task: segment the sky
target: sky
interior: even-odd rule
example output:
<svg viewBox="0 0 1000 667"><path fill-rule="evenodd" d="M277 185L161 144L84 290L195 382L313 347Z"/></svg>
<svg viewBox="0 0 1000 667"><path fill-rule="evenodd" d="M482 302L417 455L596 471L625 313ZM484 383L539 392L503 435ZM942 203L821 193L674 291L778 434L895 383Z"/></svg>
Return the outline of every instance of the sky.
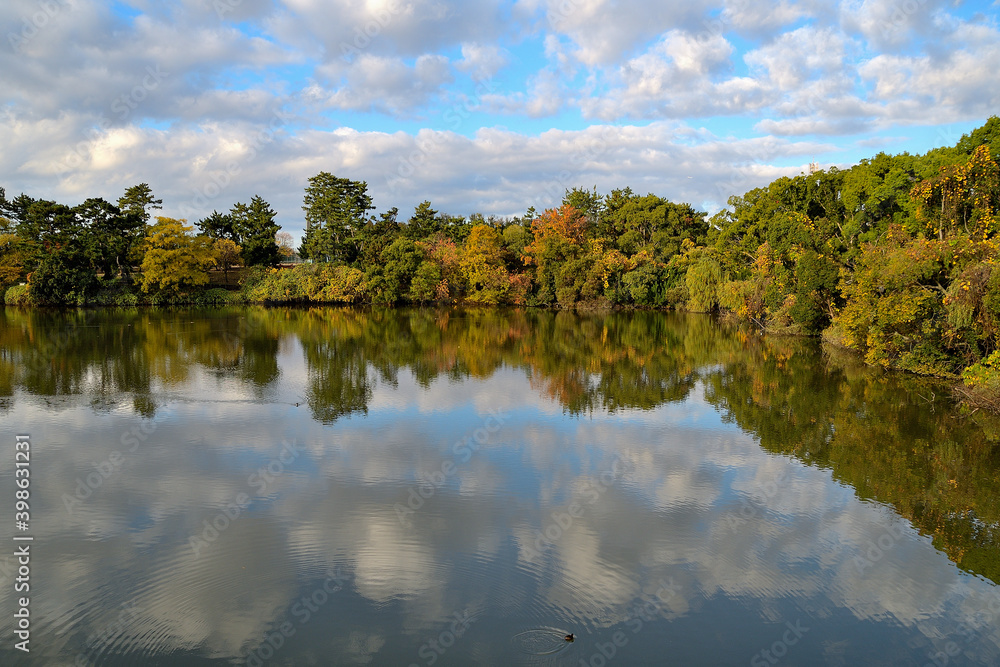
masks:
<svg viewBox="0 0 1000 667"><path fill-rule="evenodd" d="M146 182L163 202L162 215L194 221L259 195L271 204L282 227L299 237L304 227L302 200L308 178L322 171L366 183L378 213L397 206L402 221L425 199L444 214L513 216L558 205L567 188L582 187L604 193L626 186L714 213L730 198L783 176L807 172L810 165L847 167L881 151L919 153L954 142L1000 110L1000 2L939 0L721 0L216 0L3 0L0 17L0 188L71 205L99 196L114 201L131 185Z"/></svg>

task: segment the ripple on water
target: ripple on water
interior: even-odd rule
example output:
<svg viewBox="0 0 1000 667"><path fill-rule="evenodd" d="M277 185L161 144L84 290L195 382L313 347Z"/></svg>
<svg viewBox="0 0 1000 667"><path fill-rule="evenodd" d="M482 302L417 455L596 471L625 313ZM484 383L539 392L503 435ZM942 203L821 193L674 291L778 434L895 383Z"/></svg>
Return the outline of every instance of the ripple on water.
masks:
<svg viewBox="0 0 1000 667"><path fill-rule="evenodd" d="M573 642L566 639L570 632L564 629L551 627L540 627L523 631L513 636L511 640L514 647L523 654L534 656L548 656L561 653L569 649Z"/></svg>

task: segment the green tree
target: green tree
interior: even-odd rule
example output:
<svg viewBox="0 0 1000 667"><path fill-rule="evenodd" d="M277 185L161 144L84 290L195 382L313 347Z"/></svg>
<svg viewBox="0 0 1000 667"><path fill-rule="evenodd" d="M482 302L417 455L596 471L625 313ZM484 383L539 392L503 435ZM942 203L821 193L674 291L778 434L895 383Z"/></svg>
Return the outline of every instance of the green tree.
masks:
<svg viewBox="0 0 1000 667"><path fill-rule="evenodd" d="M237 232L234 219L232 215L213 210L212 214L198 221L196 224L201 233L213 239L228 239L238 245L242 240Z"/></svg>
<svg viewBox="0 0 1000 667"><path fill-rule="evenodd" d="M415 240L427 238L443 230L443 221L438 217L438 212L431 208L431 203L425 200L415 208L414 214L412 215L402 231L406 237Z"/></svg>
<svg viewBox="0 0 1000 667"><path fill-rule="evenodd" d="M367 193L367 183L336 177L328 172L321 172L309 180L309 186L305 189L304 205L306 228L300 253L301 257L321 261L352 263L358 257L360 236L367 221L367 212L374 209L371 198Z"/></svg>
<svg viewBox="0 0 1000 667"><path fill-rule="evenodd" d="M249 205L238 203L233 206L230 213L236 238L234 239L242 248L241 254L245 266L262 266L273 267L281 261L281 252L275 240L280 227L275 222L276 214L267 202L255 194Z"/></svg>
<svg viewBox="0 0 1000 667"><path fill-rule="evenodd" d="M60 305L84 304L97 290L99 283L91 262L92 258L84 249L74 244L54 245L32 274L30 281L30 294L34 303Z"/></svg>
<svg viewBox="0 0 1000 667"><path fill-rule="evenodd" d="M395 207L381 215L366 226L363 235L361 263L366 269L380 262L382 252L400 236L400 226L397 220L398 211Z"/></svg>
<svg viewBox="0 0 1000 667"><path fill-rule="evenodd" d="M597 193L596 185L593 190L589 191L578 187L566 191L561 204L571 206L582 213L586 221L588 232L599 230L605 211L604 198Z"/></svg>
<svg viewBox="0 0 1000 667"><path fill-rule="evenodd" d="M28 208L24 219L16 226L26 268L32 275L30 291L35 302L53 304L74 303L87 298L97 287L95 264L96 240L87 230L74 210L64 205L49 201L34 201Z"/></svg>
<svg viewBox="0 0 1000 667"><path fill-rule="evenodd" d="M839 267L830 257L817 253L813 250L806 250L799 258L796 265L796 280L795 303L790 312L792 319L803 328L804 332L810 334L818 334L829 325L831 318L840 302L839 281Z"/></svg>
<svg viewBox="0 0 1000 667"><path fill-rule="evenodd" d="M714 310L718 303L718 290L722 280L722 271L718 262L710 254L704 253L699 256L688 269L686 277L686 283L690 297L688 303L691 310L698 312L708 312Z"/></svg>
<svg viewBox="0 0 1000 667"><path fill-rule="evenodd" d="M95 261L107 280L119 274L127 278L131 273L133 255L141 244L145 233L145 223L135 210L123 211L118 207L100 198L90 198L73 210L92 240Z"/></svg>
<svg viewBox="0 0 1000 667"><path fill-rule="evenodd" d="M118 206L121 211L127 214L132 214L141 219L143 226L148 223L150 216L149 209L162 209L162 200L155 198L149 185L145 183L140 183L127 189L122 197L118 201Z"/></svg>
<svg viewBox="0 0 1000 667"><path fill-rule="evenodd" d="M440 269L437 264L431 261L423 261L419 265L415 274L412 279L407 297L410 301L423 303L435 300L437 293L438 286L440 285L442 278Z"/></svg>
<svg viewBox="0 0 1000 667"><path fill-rule="evenodd" d="M379 263L368 268L369 283L373 300L378 303L394 304L401 300L409 292L412 280L423 259L423 254L414 242L407 238L397 238L381 252Z"/></svg>
<svg viewBox="0 0 1000 667"><path fill-rule="evenodd" d="M191 234L193 227L184 225L184 221L158 216L156 224L151 227L146 239L147 247L142 265L142 288L144 292L159 291L178 293L190 288L207 284L208 280L208 268L212 266L216 259L211 240L204 236L195 236Z"/></svg>

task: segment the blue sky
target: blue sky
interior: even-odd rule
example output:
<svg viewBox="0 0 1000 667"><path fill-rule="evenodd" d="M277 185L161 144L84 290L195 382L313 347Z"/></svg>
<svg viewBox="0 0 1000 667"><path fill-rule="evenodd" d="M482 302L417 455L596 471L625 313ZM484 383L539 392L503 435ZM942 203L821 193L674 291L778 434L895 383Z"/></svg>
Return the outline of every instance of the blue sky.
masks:
<svg viewBox="0 0 1000 667"><path fill-rule="evenodd" d="M845 167L881 151L918 153L952 143L1000 109L1000 30L997 3L941 0L784 0L767 4L748 0L516 0L203 0L104 2L93 0L7 0L0 9L0 104L0 187L73 205L92 195L115 199L130 185L146 181L164 202L162 214L193 221L259 194L272 204L283 227L297 236L303 227L302 196L308 178L321 171L366 182L379 212L397 206L404 221L423 199L450 215L513 215L558 204L566 187L597 187L600 192L627 186L715 212L732 195L808 169L809 162Z"/></svg>

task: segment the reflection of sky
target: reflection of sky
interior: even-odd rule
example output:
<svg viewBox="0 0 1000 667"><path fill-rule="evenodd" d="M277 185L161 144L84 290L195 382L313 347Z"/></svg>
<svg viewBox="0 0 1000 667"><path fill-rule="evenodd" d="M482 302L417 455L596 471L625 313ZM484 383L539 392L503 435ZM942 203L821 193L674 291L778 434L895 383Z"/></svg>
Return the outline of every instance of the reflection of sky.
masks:
<svg viewBox="0 0 1000 667"><path fill-rule="evenodd" d="M563 658L574 664L620 629L632 638L621 664L659 664L667 653L683 664L743 664L781 637L785 623L801 620L811 631L788 655L788 664L856 664L917 661L955 640L967 661L988 664L998 658L998 631L979 622L973 641L957 635L994 594L992 584L964 574L888 508L860 501L826 471L762 451L751 436L723 422L697 386L687 400L650 410L568 416L556 402L538 395L522 371L504 368L488 379L436 380L424 389L404 370L394 386L377 382L366 412L323 426L302 402L308 377L299 346L286 338L279 354L280 375L263 399L233 379L196 369L185 383L155 390L168 410L148 439L70 515L63 497L121 446L121 435L143 422L128 410L92 411L85 397L69 398L57 414L46 409L42 398L20 395L2 421L6 432L30 430L33 441L34 626L40 647L28 664L69 664L91 634L113 626L124 602L141 610L113 640L109 652L227 659L245 655L285 620L298 630L278 654L285 663L329 662L427 664L416 651L448 627L454 614L468 609L476 621L441 662L464 665L489 655L497 665L526 660L512 650L509 637L531 626L567 627L582 637ZM251 505L195 557L190 541L242 492L252 497ZM483 425L485 416L498 408L510 417L466 463L455 456L451 446ZM658 605L655 624L634 636L627 625L640 601L653 599L662 580L678 584L681 592ZM330 570L342 573L346 586L303 623L295 602L319 589ZM400 520L399 507L448 460L456 471L420 508ZM280 456L287 441L301 450L261 491L250 476ZM534 555L538 537L576 502L581 514ZM628 465L629 475L602 486L600 477L619 458ZM6 581L0 589L0 609L14 609L13 591ZM886 553L868 565L862 559L881 538ZM12 489L10 460L3 460L1 489ZM10 637L10 614L5 614L0 629Z"/></svg>

